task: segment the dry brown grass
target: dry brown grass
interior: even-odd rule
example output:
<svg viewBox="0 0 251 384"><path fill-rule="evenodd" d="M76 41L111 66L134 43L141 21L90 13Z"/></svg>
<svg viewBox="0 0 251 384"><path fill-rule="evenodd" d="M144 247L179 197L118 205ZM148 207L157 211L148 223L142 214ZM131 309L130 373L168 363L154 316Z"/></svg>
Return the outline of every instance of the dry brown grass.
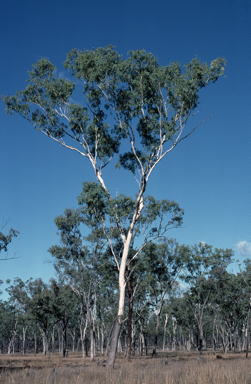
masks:
<svg viewBox="0 0 251 384"><path fill-rule="evenodd" d="M218 359L210 352L204 353L200 358L197 352L171 352L167 353L158 353L157 358L145 357L135 357L129 362L125 361L122 355L116 358L115 369L111 371L104 367L98 366L87 359L83 360L80 355L75 354L63 359L60 355L52 355L50 359L40 355L15 356L11 358L5 355L0 357L0 384L90 384L188 384L251 384L251 359L245 359L244 354L232 354L224 355L222 359ZM99 357L101 362L104 358Z"/></svg>

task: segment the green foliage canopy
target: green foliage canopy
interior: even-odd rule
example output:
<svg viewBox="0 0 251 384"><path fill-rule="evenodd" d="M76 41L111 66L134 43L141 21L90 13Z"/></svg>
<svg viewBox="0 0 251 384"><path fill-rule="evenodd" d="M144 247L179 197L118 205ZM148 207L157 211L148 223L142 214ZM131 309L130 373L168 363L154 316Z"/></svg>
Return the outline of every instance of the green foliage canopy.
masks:
<svg viewBox="0 0 251 384"><path fill-rule="evenodd" d="M8 113L16 112L32 123L35 128L68 148L75 150L90 159L95 169L96 173L106 166L115 153L119 153L118 167L122 167L135 173L136 169L140 170L141 181L150 173L156 164L165 154L163 147L170 139L172 147L182 140L182 133L187 121L199 103L198 91L207 85L216 81L224 72L225 60L220 57L212 61L210 65L201 62L196 58L186 65L183 70L179 63L175 62L167 66L161 66L153 55L142 50L130 51L126 60L114 50L113 45L90 51L86 50L82 51L75 49L68 53L64 66L70 71L75 78L75 82L67 79L56 77L57 69L48 59L44 58L33 64L33 70L29 72L28 86L22 91L17 92L15 96L2 96ZM73 95L75 88L83 83L83 104L73 103ZM122 139L129 139L131 149L121 150L121 143ZM75 148L65 142L66 137L74 139L78 144ZM113 115L113 123L109 115Z"/></svg>

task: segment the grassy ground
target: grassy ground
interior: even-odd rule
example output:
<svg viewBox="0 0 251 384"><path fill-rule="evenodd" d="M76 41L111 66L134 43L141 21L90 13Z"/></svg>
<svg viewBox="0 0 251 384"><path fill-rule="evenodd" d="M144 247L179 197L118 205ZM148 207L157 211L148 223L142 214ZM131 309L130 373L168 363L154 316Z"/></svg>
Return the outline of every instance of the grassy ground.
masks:
<svg viewBox="0 0 251 384"><path fill-rule="evenodd" d="M80 354L70 354L68 358L63 358L57 354L51 355L49 359L46 356L29 354L24 357L19 355L12 357L5 355L0 357L0 384L83 384L116 384L208 384L251 384L251 359L245 359L245 355L241 353L222 355L223 359L218 359L210 352L204 352L202 356L198 356L198 352L180 352L159 352L156 358L134 356L130 362L125 361L122 355L117 358L115 364L115 369L111 371L87 359L83 360ZM99 359L101 363L105 359L100 356Z"/></svg>

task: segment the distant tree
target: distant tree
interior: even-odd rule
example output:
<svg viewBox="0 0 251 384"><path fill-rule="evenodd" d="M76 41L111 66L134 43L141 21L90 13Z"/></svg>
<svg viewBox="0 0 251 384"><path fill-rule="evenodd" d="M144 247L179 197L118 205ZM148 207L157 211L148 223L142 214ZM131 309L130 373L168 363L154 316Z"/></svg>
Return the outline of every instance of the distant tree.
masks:
<svg viewBox="0 0 251 384"><path fill-rule="evenodd" d="M169 332L171 336L172 349L176 349L177 335L177 328L180 327L186 335L186 346L189 351L194 344L194 328L197 327L193 312L187 300L184 290L182 295L171 294L168 301L167 300L166 306L163 311L168 313L169 317Z"/></svg>
<svg viewBox="0 0 251 384"><path fill-rule="evenodd" d="M22 342L22 350L23 356L25 353L25 349L26 333L29 326L31 325L27 313L26 309L27 299L27 285L29 281L25 283L19 278L15 278L12 283L9 279L6 282L8 285L7 291L9 295L9 303L14 306L17 316L17 329L20 335Z"/></svg>
<svg viewBox="0 0 251 384"><path fill-rule="evenodd" d="M199 102L198 92L207 85L216 81L224 72L225 60L221 58L212 61L210 65L201 62L196 58L186 65L184 74L179 63L175 62L167 66L160 66L152 54L142 50L129 52L128 58L124 60L112 47L112 46L84 52L74 49L67 56L65 67L72 72L78 83L83 82L83 104L71 102L76 83L56 76L56 67L47 59L42 59L33 65L26 89L13 96L2 96L8 113L17 112L34 126L39 131L65 147L78 153L90 161L97 179L107 200L111 203L112 197L104 178L103 170L118 153L117 167L130 171L136 179L138 188L135 201L131 202L128 217L129 224L127 232L123 227L120 214L121 204L125 207L128 203L128 198L123 202L121 198L119 206L115 200L112 206L114 220L122 240L123 248L119 264L119 300L117 318L113 331L111 346L107 365L113 368L124 311L126 280L125 274L127 261L136 224L140 217L144 208L146 188L150 177L157 164L184 139L188 137L200 124L196 124L190 131L184 133L185 126L190 118L196 114L195 110Z"/></svg>
<svg viewBox="0 0 251 384"><path fill-rule="evenodd" d="M53 316L55 319L55 323L60 322L62 326L63 341L62 352L64 357L66 356L67 344L67 331L72 318L76 318L75 314L77 306L79 306L79 301L78 299L70 287L70 286L63 284L63 282L58 282L54 279L51 279L50 284L51 294L52 292L51 299L51 304Z"/></svg>
<svg viewBox="0 0 251 384"><path fill-rule="evenodd" d="M228 349L232 351L235 340L234 336L238 326L242 326L246 323L248 327L247 319L249 307L249 296L243 279L241 274L233 274L228 272L222 268L219 268L213 272L213 280L215 285L213 294L210 299L211 305L214 312L215 321L220 332L223 348L226 354Z"/></svg>
<svg viewBox="0 0 251 384"><path fill-rule="evenodd" d="M93 231L89 236L85 237L81 234L81 225L83 222L83 216L80 211L67 209L63 215L55 218L55 222L60 232L60 245L55 245L50 248L49 251L55 260L54 266L61 279L63 279L70 289L78 295L86 310L86 316L89 327L91 343L91 358L94 359L95 355L95 322L96 302L98 287L98 283L102 275L102 271L98 270L101 264L101 259L100 252L102 252L104 241L102 233Z"/></svg>
<svg viewBox="0 0 251 384"><path fill-rule="evenodd" d="M53 301L52 292L49 286L45 283L39 278L29 282L27 288L26 308L29 318L38 325L38 327L42 335L43 345L43 354L49 356L49 350L48 333L49 331L57 321L54 316Z"/></svg>
<svg viewBox="0 0 251 384"><path fill-rule="evenodd" d="M2 354L6 348L6 346L8 350L8 354L14 355L14 344L16 336L18 329L18 312L15 305L13 305L13 303L5 301L4 302L0 301L0 347Z"/></svg>
<svg viewBox="0 0 251 384"><path fill-rule="evenodd" d="M145 272L146 272L145 276L148 286L148 296L152 303L156 317L155 337L154 344L154 354L156 354L160 321L162 310L169 293L170 293L173 285L174 285L183 266L183 261L182 256L179 252L179 245L174 239L165 239L167 240L159 244L152 243L145 247L143 251L144 256Z"/></svg>
<svg viewBox="0 0 251 384"><path fill-rule="evenodd" d="M186 266L180 278L184 280L190 287L186 294L187 302L190 305L199 329L199 350L202 354L203 334L203 317L205 312L206 306L209 302L210 296L214 294L215 282L213 278L213 274L215 270L221 267L225 269L232 260L233 252L231 249L213 249L213 247L201 241L198 245L180 247L180 251L183 256Z"/></svg>
<svg viewBox="0 0 251 384"><path fill-rule="evenodd" d="M243 269L240 265L240 273L235 274L219 269L214 271L214 275L216 287L216 292L212 300L212 304L215 314L215 322L217 323L220 330L222 342L226 354L228 348L234 352L238 340L239 348L242 343L242 350L246 349L246 357L248 357L250 330L250 319L251 297L251 262L249 258L243 261L244 267ZM244 336L241 344L240 338L240 333Z"/></svg>
<svg viewBox="0 0 251 384"><path fill-rule="evenodd" d="M246 358L248 358L249 346L249 340L250 326L250 322L251 302L251 263L250 259L245 259L247 260L244 260L245 269L243 272L241 268L240 270L240 274L245 283L245 285L246 289L245 289L247 297L249 298L249 305L247 319L246 324L246 345L247 343L246 352Z"/></svg>

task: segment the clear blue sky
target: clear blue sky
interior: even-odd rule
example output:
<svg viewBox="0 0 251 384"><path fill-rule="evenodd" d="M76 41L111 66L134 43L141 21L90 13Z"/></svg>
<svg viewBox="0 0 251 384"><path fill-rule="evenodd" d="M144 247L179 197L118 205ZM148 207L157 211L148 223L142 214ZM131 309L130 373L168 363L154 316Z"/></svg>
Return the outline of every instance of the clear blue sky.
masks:
<svg viewBox="0 0 251 384"><path fill-rule="evenodd" d="M119 53L125 56L129 50L144 49L158 57L161 66L177 60L184 65L197 55L203 61L210 62L220 55L227 59L226 76L201 92L200 116L201 120L210 115L215 115L163 160L150 180L147 192L157 197L176 200L185 211L183 228L169 233L181 243L193 244L204 241L218 248L234 248L237 258L242 259L251 255L251 181L250 174L251 152L250 113L251 9L249 0L216 0L206 1L200 0L152 1L134 0L120 1L82 0L60 1L3 0L1 5L0 26L1 33L0 46L1 50L0 67L0 94L11 94L26 87L27 71L31 70L31 64L43 57L49 57L61 72L66 55L72 48L87 49L113 44ZM41 277L47 282L54 274L53 266L44 262L50 257L46 250L58 241L53 219L68 207L76 208L76 197L80 194L82 182L95 180L91 167L85 159L61 147L35 130L19 116L11 117L5 113L4 105L0 103L0 164L1 168L0 187L0 218L10 219L9 225L21 232L9 247L9 257L16 255L19 259L0 262L0 279L19 277L23 279ZM134 178L110 167L106 172L106 180L113 193L118 192L134 195L137 187Z"/></svg>

